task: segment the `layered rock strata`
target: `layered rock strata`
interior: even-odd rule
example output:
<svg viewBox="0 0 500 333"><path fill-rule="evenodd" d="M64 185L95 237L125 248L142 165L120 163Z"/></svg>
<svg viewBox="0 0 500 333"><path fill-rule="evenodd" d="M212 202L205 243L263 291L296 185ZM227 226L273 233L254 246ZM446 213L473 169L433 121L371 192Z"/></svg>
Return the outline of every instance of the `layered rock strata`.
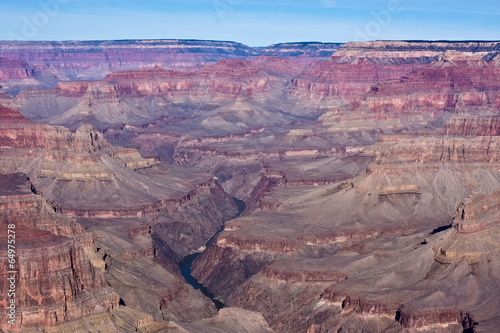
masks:
<svg viewBox="0 0 500 333"><path fill-rule="evenodd" d="M293 82L295 87L294 94L302 98L322 101L325 105L333 107L352 102L353 98L358 97L372 91L377 92L387 86L387 91L391 91L395 101L402 97L399 93L405 86L404 82L420 79L423 74L416 74L412 77L407 77L411 72L420 73L428 68L433 68L444 61L447 67L464 66L463 72L454 74L458 85L466 76L461 79L461 74L467 74L467 67L477 71L485 67L496 68L496 56L498 52L498 42L477 43L471 42L443 42L439 43L427 42L398 42L378 41L362 43L348 43L344 45L326 62L317 62L312 64L299 76ZM448 80L454 75L436 74L432 77ZM432 90L434 86L431 81L425 85ZM391 81L381 87L376 86L386 81ZM466 100L473 97L463 94ZM411 94L414 90L410 89L406 90ZM479 68L474 62L479 63ZM457 59L464 62L456 62Z"/></svg>
<svg viewBox="0 0 500 333"><path fill-rule="evenodd" d="M217 240L195 263L193 275L229 306L238 306L263 313L270 326L278 332L321 332L331 327L339 331L360 330L405 332L413 329L447 332L488 327L495 321L496 316L489 306L498 302L498 296L488 286L496 285L495 216L494 192L499 184L498 162L495 153L496 141L495 118L456 117L450 118L442 129L417 134L383 136L378 143L365 149L363 154L375 157L365 173L346 182L323 186L280 186L272 188L260 201L260 209L227 223ZM463 207L459 204L475 192L483 193L470 198ZM440 138L444 130L448 134Z"/></svg>
<svg viewBox="0 0 500 333"><path fill-rule="evenodd" d="M95 252L95 243L91 240L83 245L78 240L89 238L82 234L84 229L74 221L54 212L44 199L33 192L34 188L27 177L21 174L0 175L2 187L0 202L0 216L2 232L7 236L7 230L15 231L15 273L10 273L16 276L14 301L15 300L17 316L14 327L9 324L6 319L2 320L2 328L7 330L43 326L50 327L94 315L105 314L118 306L119 297L108 285L102 273L93 267L86 254ZM1 277L0 288L4 291L1 303L5 310L10 301L7 297L9 271L13 271L8 265L8 251L4 248L1 255ZM8 229L13 223L16 227Z"/></svg>

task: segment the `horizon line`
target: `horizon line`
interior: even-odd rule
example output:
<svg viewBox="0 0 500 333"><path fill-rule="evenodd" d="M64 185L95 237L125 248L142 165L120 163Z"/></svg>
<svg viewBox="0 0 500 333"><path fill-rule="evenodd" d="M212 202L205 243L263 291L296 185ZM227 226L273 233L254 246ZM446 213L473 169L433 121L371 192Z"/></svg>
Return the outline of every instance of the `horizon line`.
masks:
<svg viewBox="0 0 500 333"><path fill-rule="evenodd" d="M251 48L259 48L268 47L286 44L332 44L341 45L349 43L360 43L383 42L406 42L410 43L414 42L427 43L444 43L448 42L459 43L491 43L500 42L500 40L474 39L463 40L457 39L384 39L376 40L358 41L336 42L310 41L299 41L279 42L267 45L253 46L240 42L228 40L206 39L194 39L190 38L186 39L178 38L145 38L143 39L132 38L128 39L78 39L56 40L0 40L0 43L59 43L82 42L138 42L171 41L202 42L213 42L239 44Z"/></svg>

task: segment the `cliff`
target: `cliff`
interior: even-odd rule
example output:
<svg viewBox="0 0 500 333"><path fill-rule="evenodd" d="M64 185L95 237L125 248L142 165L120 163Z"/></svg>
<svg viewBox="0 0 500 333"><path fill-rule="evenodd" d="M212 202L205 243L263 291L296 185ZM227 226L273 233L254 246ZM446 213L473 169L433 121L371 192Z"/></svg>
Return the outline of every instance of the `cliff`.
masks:
<svg viewBox="0 0 500 333"><path fill-rule="evenodd" d="M333 101L351 102L352 98L370 92L374 86L385 81L396 80L373 89L377 92L385 88L395 97L402 98L401 89L405 90L405 81L408 85L404 93L409 94L413 93L413 87L419 88L419 81L425 80L425 75L431 76L435 80L449 80L454 76L458 84L467 77L468 71L481 71L481 63L485 63L484 73L489 77L492 69L497 67L494 55L498 54L499 42L400 42L379 41L375 42L345 43L339 50L335 52L327 62L317 62L312 64L299 76L294 81L295 89L294 94L303 98L329 100L330 106ZM454 74L438 73L431 74L434 67L434 71L443 70L438 63L448 61L447 70L456 66L456 70L462 72ZM428 91L436 90L438 86L429 81L422 84L424 90ZM420 100L425 101L425 97Z"/></svg>
<svg viewBox="0 0 500 333"><path fill-rule="evenodd" d="M14 111L2 108L2 118L0 140L0 169L4 172L26 172L48 199L57 203L57 209L66 213L78 216L135 216L156 212L158 208L186 197L199 184L209 184L212 178L209 174L203 174L190 178L184 178L181 171L177 172L175 167L169 168L158 166L155 160L142 158L137 151L130 149L114 148L91 126L82 126L74 134L63 128L33 123ZM168 184L173 181L181 185L174 188ZM158 183L158 179L165 179L163 185ZM136 191L142 187L144 191Z"/></svg>
<svg viewBox="0 0 500 333"><path fill-rule="evenodd" d="M54 90L25 90L13 101L0 94L0 99L19 106L25 115L46 122L68 125L76 131L32 123L11 109L0 109L4 122L0 122L0 169L26 171L58 211L78 217L80 224L97 235L100 261L93 259L127 308L116 311L115 322L132 330L156 325L193 332L228 331L235 327L278 332L326 332L486 331L498 326L498 252L499 127L498 42L375 42L345 44L325 61L306 64L307 56L296 56L301 48L320 55L325 45L302 44L276 45L274 53L295 55L290 59L253 55L246 59L225 59L194 68L180 70L157 67L124 68L96 81L59 82ZM247 309L222 311L216 317L213 302L183 282L176 265L184 256L204 249L205 242L234 214L236 208L228 193L246 201L246 211L227 223L194 263L192 275L227 306ZM74 222L45 220L43 207L33 204L41 219L31 212L33 227L69 234L79 231ZM177 165L161 165L129 147L138 147ZM16 211L32 202L11 200L4 204L12 208L10 218L16 218ZM84 249L95 247L95 239L77 236ZM108 140L127 146L116 149ZM175 324L155 323L151 321L172 320ZM79 125L88 122L102 129Z"/></svg>
<svg viewBox="0 0 500 333"><path fill-rule="evenodd" d="M17 312L16 329L43 326L50 327L94 315L104 314L118 306L119 297L108 286L102 273L94 268L86 254L95 251L95 243L82 244L77 240L87 238L83 234L83 228L75 222L54 212L42 197L33 193L34 188L27 177L21 174L1 175L0 211L1 229L7 235L7 225L15 223L15 231L16 283L15 297ZM2 259L0 290L8 290L8 272L7 249L0 252ZM8 303L7 292L4 292L0 304L5 309ZM5 319L2 323L2 329L12 329Z"/></svg>
<svg viewBox="0 0 500 333"><path fill-rule="evenodd" d="M407 52L407 54L411 54L415 52L426 52L439 54L451 50L472 54L473 53L488 53L500 50L500 42L496 41L389 41L377 40L379 41L357 42L351 42L344 44L342 51L374 53L378 52L382 53L387 52Z"/></svg>
<svg viewBox="0 0 500 333"><path fill-rule="evenodd" d="M305 65L313 61L328 57L341 45L334 43L289 43L274 45L263 48L254 48L235 42L194 40L124 40L120 41L81 41L47 42L0 41L0 78L9 83L4 87L0 87L0 91L4 91L15 95L20 91L29 87L54 87L59 81L76 80L91 80L102 79L106 74L121 70L153 68L157 66L165 68L197 68L209 63L215 63L222 59L251 59L261 55L272 56L279 56L292 59L298 63Z"/></svg>
<svg viewBox="0 0 500 333"><path fill-rule="evenodd" d="M100 81L60 82L54 90L25 90L17 96L16 101L23 113L35 120L76 128L85 123L90 123L100 128L125 124L144 124L145 130L148 123L151 128L159 125L158 119L167 117L177 118L181 125L177 130L183 134L190 128L190 133L201 131L218 134L223 133L232 133L236 127L241 133L265 124L290 123L293 119L293 115L275 113L262 106L261 100L267 100L278 108L284 108L278 104L277 95L281 95L292 76L299 73L303 67L290 60L274 57L258 57L253 60L233 59L221 60L215 64L210 64L198 69L186 70L168 70L157 67L140 70L130 70L113 72Z"/></svg>
<svg viewBox="0 0 500 333"><path fill-rule="evenodd" d="M279 182L261 197L255 210L226 224L225 229L195 263L193 275L229 306L239 306L262 313L273 329L284 332L319 332L327 327L342 331L358 331L363 329L375 331L416 329L447 332L480 328L482 322L495 321L495 314L484 306L480 299L487 299L497 305L497 293L487 294L487 285L496 279L496 227L498 172L496 116L451 115L442 117L442 128L414 133L382 136L377 143L364 149L363 155L375 158L367 167L367 172L342 183L312 186ZM296 177L308 171L298 170ZM279 298L267 296L280 294Z"/></svg>
<svg viewBox="0 0 500 333"><path fill-rule="evenodd" d="M284 43L274 44L260 49L259 52L262 55L273 56L277 56L285 58L295 57L306 56L317 58L328 58L343 45L340 43L331 43L309 42L299 42L297 43Z"/></svg>
<svg viewBox="0 0 500 333"><path fill-rule="evenodd" d="M405 112L437 113L440 111L468 113L472 114L496 109L499 104L498 87L500 83L498 79L499 64L496 60L489 62L479 59L462 59L462 54L446 54L443 58L429 67L416 70L399 79L374 86L359 107L361 110L366 109L370 112L378 113Z"/></svg>
<svg viewBox="0 0 500 333"><path fill-rule="evenodd" d="M54 42L27 42L5 41L0 44L0 54L7 59L24 61L34 65L41 65L46 66L46 60L51 64L46 69L54 68L69 78L75 78L94 68L100 68L111 71L128 68L145 68L161 65L176 67L185 67L194 66L207 62L215 62L221 58L244 57L255 55L255 51L251 48L240 43L196 40L125 40L121 41L76 41Z"/></svg>

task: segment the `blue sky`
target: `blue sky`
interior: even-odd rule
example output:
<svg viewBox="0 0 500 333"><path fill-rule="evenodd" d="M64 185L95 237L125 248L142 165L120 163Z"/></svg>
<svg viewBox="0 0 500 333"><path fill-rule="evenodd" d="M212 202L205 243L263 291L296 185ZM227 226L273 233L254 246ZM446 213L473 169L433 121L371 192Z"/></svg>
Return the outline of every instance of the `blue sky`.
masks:
<svg viewBox="0 0 500 333"><path fill-rule="evenodd" d="M236 41L252 46L263 46L280 42L303 41L343 42L358 40L403 39L500 40L500 5L498 0L465 1L461 0L250 0L24 0L0 0L0 40L18 39L25 40L87 40L120 39L203 39Z"/></svg>

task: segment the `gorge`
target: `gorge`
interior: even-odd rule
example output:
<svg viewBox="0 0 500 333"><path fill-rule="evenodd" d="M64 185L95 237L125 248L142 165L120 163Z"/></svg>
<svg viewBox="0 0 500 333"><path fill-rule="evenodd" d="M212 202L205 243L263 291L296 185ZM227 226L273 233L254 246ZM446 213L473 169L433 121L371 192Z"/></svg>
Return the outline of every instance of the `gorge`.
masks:
<svg viewBox="0 0 500 333"><path fill-rule="evenodd" d="M187 332L191 333L462 332L494 332L500 325L500 244L498 240L500 165L500 42L388 41L337 43L288 43L255 48L232 42L184 40L134 40L87 42L0 42L0 227L16 224L18 276L18 319L15 330L22 332ZM6 290L8 250L0 249L0 289ZM3 292L0 301L2 313L10 301ZM11 330L2 316L1 331Z"/></svg>
<svg viewBox="0 0 500 333"><path fill-rule="evenodd" d="M225 306L220 301L214 298L214 295L209 292L207 288L200 284L192 275L192 267L194 262L197 258L203 252L196 252L183 258L183 259L179 265L180 270L182 275L188 284L190 284L194 289L199 290L206 296L213 300L215 305L218 310L222 309ZM238 218L245 210L246 206L244 201L233 198L235 202L238 207L238 211L233 218L234 219ZM218 234L224 230L224 226L223 226L206 242L205 249L211 244Z"/></svg>

